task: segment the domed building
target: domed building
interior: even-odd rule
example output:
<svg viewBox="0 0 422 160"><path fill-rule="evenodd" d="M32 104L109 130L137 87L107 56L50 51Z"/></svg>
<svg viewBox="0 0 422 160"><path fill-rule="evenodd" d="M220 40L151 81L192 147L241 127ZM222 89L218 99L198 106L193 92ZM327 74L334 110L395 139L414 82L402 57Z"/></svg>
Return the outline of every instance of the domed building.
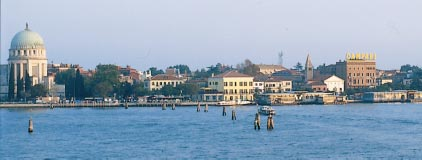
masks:
<svg viewBox="0 0 422 160"><path fill-rule="evenodd" d="M26 28L22 31L18 32L13 38L10 45L8 62L10 71L15 73L8 75L14 75L15 86L17 78L23 78L27 72L32 79L32 85L43 83L44 79L47 75L47 62L46 51L42 37L36 32L30 30L27 23Z"/></svg>

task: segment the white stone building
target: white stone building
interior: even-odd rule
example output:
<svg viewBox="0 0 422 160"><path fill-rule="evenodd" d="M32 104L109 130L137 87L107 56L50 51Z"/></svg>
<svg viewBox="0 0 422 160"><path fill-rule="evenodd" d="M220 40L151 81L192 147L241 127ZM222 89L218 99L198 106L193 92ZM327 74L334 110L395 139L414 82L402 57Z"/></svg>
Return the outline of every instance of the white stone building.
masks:
<svg viewBox="0 0 422 160"><path fill-rule="evenodd" d="M47 78L47 62L46 51L42 37L36 32L30 30L27 23L25 30L19 32L13 37L9 51L8 66L10 72L14 72L14 81L16 85L17 78L23 78L27 72L31 78L32 76L32 85L39 84L39 83L43 84L46 76ZM16 86L15 90L16 93Z"/></svg>
<svg viewBox="0 0 422 160"><path fill-rule="evenodd" d="M328 92L329 91L336 92L338 94L342 93L343 91L344 93L344 80L334 75L333 75L328 78L324 80L324 84L326 84Z"/></svg>

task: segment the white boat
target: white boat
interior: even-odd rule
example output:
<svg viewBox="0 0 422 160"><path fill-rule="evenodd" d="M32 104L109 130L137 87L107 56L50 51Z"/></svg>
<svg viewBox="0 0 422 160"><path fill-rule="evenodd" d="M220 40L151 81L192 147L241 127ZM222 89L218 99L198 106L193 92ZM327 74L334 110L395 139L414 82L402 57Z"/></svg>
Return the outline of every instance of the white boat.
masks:
<svg viewBox="0 0 422 160"><path fill-rule="evenodd" d="M216 104L219 106L229 106L244 105L248 105L253 103L249 101L243 101L239 100L235 101L233 100L231 101L221 101Z"/></svg>
<svg viewBox="0 0 422 160"><path fill-rule="evenodd" d="M275 115L276 113L276 112L272 107L268 106L261 106L258 108L258 112L261 114L268 115L272 114L270 115Z"/></svg>

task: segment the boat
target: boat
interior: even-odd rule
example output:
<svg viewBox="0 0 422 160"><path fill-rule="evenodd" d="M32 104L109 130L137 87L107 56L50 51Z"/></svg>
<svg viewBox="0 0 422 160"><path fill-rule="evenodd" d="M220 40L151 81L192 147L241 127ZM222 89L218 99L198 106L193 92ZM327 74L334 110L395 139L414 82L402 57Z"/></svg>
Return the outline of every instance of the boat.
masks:
<svg viewBox="0 0 422 160"><path fill-rule="evenodd" d="M261 106L258 108L258 112L261 114L268 115L272 114L270 115L275 115L276 113L276 112L272 107L268 106Z"/></svg>
<svg viewBox="0 0 422 160"><path fill-rule="evenodd" d="M249 101L243 101L239 100L235 101L233 100L231 101L221 101L217 103L217 106L229 106L244 105L249 105L253 103Z"/></svg>

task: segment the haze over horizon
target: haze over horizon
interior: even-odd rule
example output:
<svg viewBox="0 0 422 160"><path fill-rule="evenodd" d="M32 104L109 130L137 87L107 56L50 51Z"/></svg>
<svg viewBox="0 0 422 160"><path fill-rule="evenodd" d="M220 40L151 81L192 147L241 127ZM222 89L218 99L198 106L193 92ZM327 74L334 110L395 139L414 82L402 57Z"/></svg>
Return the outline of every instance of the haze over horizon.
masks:
<svg viewBox="0 0 422 160"><path fill-rule="evenodd" d="M161 69L178 64L186 64L193 70L221 63L234 66L248 59L257 64L277 64L278 60L277 53L284 51L284 66L291 68L298 62L305 63L307 54L310 54L314 65L331 64L344 59L347 52L377 52L377 69L399 69L401 65L408 64L421 66L422 50L422 24L419 19L422 14L422 1L412 0L401 1L393 0L376 0L372 1L358 0L351 1L307 0L288 0L284 1L272 0L218 0L206 1L184 0L177 1L167 0L144 1L124 0L120 1L112 0L67 0L63 1L47 0L32 1L28 0L2 0L1 5L1 29L0 38L1 64L6 64L11 40L15 34L25 28L25 23L29 22L29 28L42 36L45 43L49 62L79 64L88 69L92 69L98 64L129 65L140 70L145 70L152 66Z"/></svg>

